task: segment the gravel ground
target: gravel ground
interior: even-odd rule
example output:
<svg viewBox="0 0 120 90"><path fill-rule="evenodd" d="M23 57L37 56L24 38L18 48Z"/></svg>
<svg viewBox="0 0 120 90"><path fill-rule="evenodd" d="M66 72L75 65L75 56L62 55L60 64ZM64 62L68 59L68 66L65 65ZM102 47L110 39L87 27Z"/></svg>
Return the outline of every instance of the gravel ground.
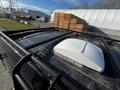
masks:
<svg viewBox="0 0 120 90"><path fill-rule="evenodd" d="M13 82L11 77L4 65L2 61L1 60L0 58L0 90L13 90ZM6 30L0 27L0 31L4 31Z"/></svg>
<svg viewBox="0 0 120 90"><path fill-rule="evenodd" d="M13 90L13 82L11 77L4 65L2 61L0 59L0 90ZM4 31L6 30L0 27L0 31Z"/></svg>
<svg viewBox="0 0 120 90"><path fill-rule="evenodd" d="M11 82L13 82L11 77L9 73L8 74L7 70L1 60L0 61L0 90L13 90L13 83Z"/></svg>
<svg viewBox="0 0 120 90"><path fill-rule="evenodd" d="M33 21L32 24L33 28L44 28L51 27L53 26L49 23L46 23L37 21Z"/></svg>
<svg viewBox="0 0 120 90"><path fill-rule="evenodd" d="M0 27L0 31L4 31L6 30Z"/></svg>

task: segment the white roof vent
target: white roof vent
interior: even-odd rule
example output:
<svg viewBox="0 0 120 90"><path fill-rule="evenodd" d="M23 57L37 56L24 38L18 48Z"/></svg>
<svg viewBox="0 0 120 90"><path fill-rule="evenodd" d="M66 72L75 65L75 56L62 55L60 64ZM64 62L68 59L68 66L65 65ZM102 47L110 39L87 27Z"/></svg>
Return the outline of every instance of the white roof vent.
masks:
<svg viewBox="0 0 120 90"><path fill-rule="evenodd" d="M105 66L103 53L101 49L95 45L89 42L78 39L67 39L63 41L56 45L53 50L54 50L54 53L58 55L58 54L68 59L65 60L68 62L72 62L77 64L78 65L82 65L90 68L99 72L103 72L104 70L104 68Z"/></svg>

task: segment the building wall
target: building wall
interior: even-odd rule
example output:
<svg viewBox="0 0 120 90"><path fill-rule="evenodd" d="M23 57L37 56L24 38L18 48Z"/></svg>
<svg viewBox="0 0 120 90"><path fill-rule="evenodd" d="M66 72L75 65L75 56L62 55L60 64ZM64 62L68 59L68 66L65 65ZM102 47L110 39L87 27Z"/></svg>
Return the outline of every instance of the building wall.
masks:
<svg viewBox="0 0 120 90"><path fill-rule="evenodd" d="M88 9L90 10L86 9L76 9L68 10L70 9L66 10L68 9L64 10L56 10L52 13L51 18L51 22L54 21L54 14L55 12L70 13L75 15L85 20L91 25L101 28L107 29L116 30L120 31L120 10L118 9Z"/></svg>
<svg viewBox="0 0 120 90"><path fill-rule="evenodd" d="M2 17L3 18L7 18L9 14L10 16L11 12L8 10L4 8L1 8L0 6L0 19Z"/></svg>

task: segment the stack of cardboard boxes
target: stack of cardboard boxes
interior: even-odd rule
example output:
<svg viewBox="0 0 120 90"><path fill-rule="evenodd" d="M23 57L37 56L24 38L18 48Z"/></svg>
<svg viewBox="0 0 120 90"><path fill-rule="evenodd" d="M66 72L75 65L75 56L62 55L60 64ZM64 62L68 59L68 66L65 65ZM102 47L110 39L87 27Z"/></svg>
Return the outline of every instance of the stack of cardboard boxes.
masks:
<svg viewBox="0 0 120 90"><path fill-rule="evenodd" d="M53 23L54 27L57 27L66 29L74 31L83 32L85 32L88 24L83 20L77 17L72 14L62 13L55 13L54 18L54 22Z"/></svg>

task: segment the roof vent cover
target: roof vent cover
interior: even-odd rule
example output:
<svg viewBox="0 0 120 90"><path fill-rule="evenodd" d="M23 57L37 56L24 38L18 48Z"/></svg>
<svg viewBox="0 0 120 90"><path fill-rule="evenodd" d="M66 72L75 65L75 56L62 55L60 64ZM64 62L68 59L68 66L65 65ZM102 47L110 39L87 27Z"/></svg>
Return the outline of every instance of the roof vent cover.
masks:
<svg viewBox="0 0 120 90"><path fill-rule="evenodd" d="M72 39L67 39L61 42L54 47L54 49L53 49L55 54L58 55L58 54L69 59L66 59L67 62L74 62L78 64L76 65L82 65L92 69L99 72L103 72L104 70L104 68L105 66L103 53L101 49L95 45L89 42L78 39L74 39L70 38Z"/></svg>

